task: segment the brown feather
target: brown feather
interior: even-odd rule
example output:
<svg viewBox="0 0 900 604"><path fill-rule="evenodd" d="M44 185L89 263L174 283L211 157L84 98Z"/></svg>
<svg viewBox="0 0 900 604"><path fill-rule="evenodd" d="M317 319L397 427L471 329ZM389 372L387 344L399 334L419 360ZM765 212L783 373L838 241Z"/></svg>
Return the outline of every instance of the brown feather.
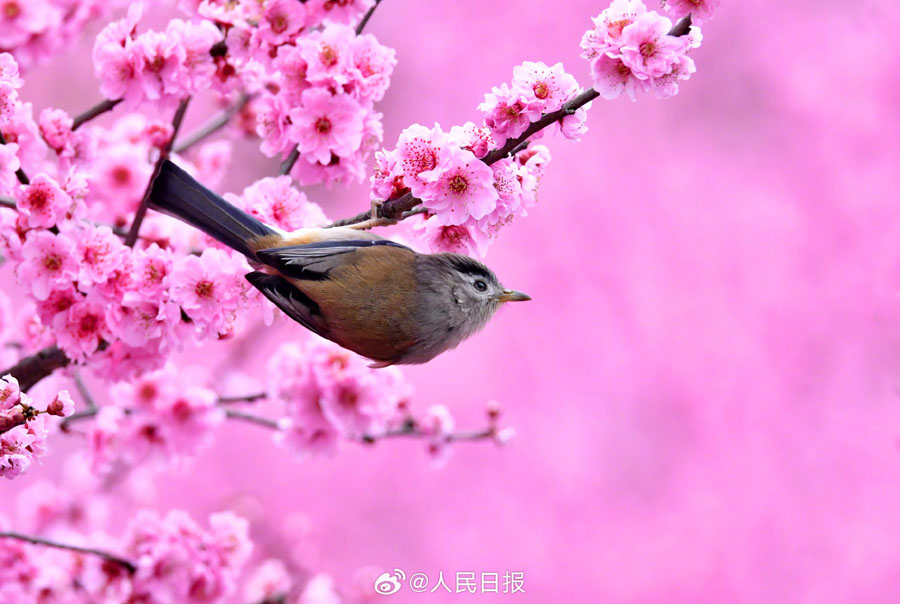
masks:
<svg viewBox="0 0 900 604"><path fill-rule="evenodd" d="M415 320L416 280L414 270L415 253L409 249L389 246L366 247L346 256L346 262L332 270L328 279L316 281L289 279L291 283L317 303L326 321L331 339L342 346L377 361L393 362L400 358L416 341Z"/></svg>

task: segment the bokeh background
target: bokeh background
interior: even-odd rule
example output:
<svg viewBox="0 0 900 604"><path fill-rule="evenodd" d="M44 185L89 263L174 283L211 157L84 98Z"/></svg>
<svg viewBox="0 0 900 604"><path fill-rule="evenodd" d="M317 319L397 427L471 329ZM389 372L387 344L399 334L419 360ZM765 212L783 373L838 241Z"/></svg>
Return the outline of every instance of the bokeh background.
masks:
<svg viewBox="0 0 900 604"><path fill-rule="evenodd" d="M450 407L460 428L482 426L485 400L499 400L518 436L504 449L483 443L461 444L442 468L436 468L420 443L395 441L365 447L347 443L336 457L297 461L270 442L270 433L250 425L226 425L213 447L189 464L146 476L127 487L160 509L183 508L200 517L226 507L250 516L258 544L276 553L290 548L346 587L362 567L429 573L523 571L526 602L896 602L900 597L900 186L900 53L895 52L900 10L895 0L805 2L723 2L695 56L699 70L673 100L595 102L582 143L547 136L553 158L536 208L505 231L486 259L506 284L530 293L535 301L505 309L482 334L427 365L404 370L416 387L415 408L441 403ZM478 118L475 106L523 60L559 61L588 86L588 64L578 57L578 41L605 1L459 0L452 2L384 0L367 28L398 52L399 65L384 103L386 145L411 123L453 125ZM81 45L28 75L23 96L37 107L59 106L75 114L100 98L91 70L91 32ZM308 337L302 328L284 322L271 329L258 327L236 347L184 352L180 366L205 360L223 382L264 378L266 357L281 341ZM15 494L42 478L58 479L79 443L57 437L44 466L1 487L0 510L11 509ZM248 143L239 147L223 191L236 191L277 168ZM306 191L335 219L366 208L368 191L362 186ZM405 589L387 602L506 601L514 596L411 594ZM204 122L212 110L198 103L190 109L186 129Z"/></svg>

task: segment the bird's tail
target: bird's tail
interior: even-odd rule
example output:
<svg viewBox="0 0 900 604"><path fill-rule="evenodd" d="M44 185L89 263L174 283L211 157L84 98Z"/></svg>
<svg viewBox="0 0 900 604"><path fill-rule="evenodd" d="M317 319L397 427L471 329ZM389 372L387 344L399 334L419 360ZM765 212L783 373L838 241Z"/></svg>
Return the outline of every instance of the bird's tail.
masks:
<svg viewBox="0 0 900 604"><path fill-rule="evenodd" d="M150 197L150 207L156 210L173 216L193 226L221 242L251 258L255 258L255 241L261 238L278 235L277 231L236 207L205 187L172 162L165 160L153 185Z"/></svg>

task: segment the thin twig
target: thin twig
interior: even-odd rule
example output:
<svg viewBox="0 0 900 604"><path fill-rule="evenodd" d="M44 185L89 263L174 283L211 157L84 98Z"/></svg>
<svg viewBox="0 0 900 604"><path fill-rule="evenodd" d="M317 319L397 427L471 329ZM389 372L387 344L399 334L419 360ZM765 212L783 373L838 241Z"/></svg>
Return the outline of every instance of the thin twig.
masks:
<svg viewBox="0 0 900 604"><path fill-rule="evenodd" d="M217 403L225 405L239 403L245 403L254 402L258 400L266 398L266 393L262 392L241 396L235 396L219 397Z"/></svg>
<svg viewBox="0 0 900 604"><path fill-rule="evenodd" d="M132 562L126 559L105 551L93 548L61 543L38 537L9 531L0 532L0 538L5 538L14 539L27 542L35 545L39 545L81 553L93 555L117 564L123 567L130 575L137 571L136 565Z"/></svg>
<svg viewBox="0 0 900 604"><path fill-rule="evenodd" d="M97 406L90 392L87 388L82 379L80 373L76 371L74 375L74 381L77 389L82 398L89 409L96 409Z"/></svg>
<svg viewBox="0 0 900 604"><path fill-rule="evenodd" d="M18 180L22 184L27 185L31 182L24 171L21 167L15 171ZM6 145L6 141L4 135L0 131L0 144Z"/></svg>
<svg viewBox="0 0 900 604"><path fill-rule="evenodd" d="M532 123L521 136L509 140L500 148L492 151L481 159L485 164L490 165L506 157L522 150L527 143L528 139L539 131L572 114L577 110L598 97L599 93L590 87L566 103L559 110L542 115L540 119ZM408 192L395 199L388 200L378 206L378 215L373 217L369 211L363 212L349 218L339 220L328 226L334 227L355 225L361 223L372 226L380 226L393 223L404 218L404 214L420 205L422 201ZM691 15L683 17L670 31L669 35L679 37L689 33L691 24ZM376 222L380 219L385 219L389 222ZM359 228L370 228L366 226Z"/></svg>
<svg viewBox="0 0 900 604"><path fill-rule="evenodd" d="M0 196L0 206L9 208L13 209L17 209L17 205L15 200L13 198L5 196Z"/></svg>
<svg viewBox="0 0 900 604"><path fill-rule="evenodd" d="M376 0L372 7L367 11L358 25L355 31L356 35L360 35L362 32L378 6L382 0Z"/></svg>
<svg viewBox="0 0 900 604"><path fill-rule="evenodd" d="M233 116L240 112L248 104L253 96L244 92L236 102L206 124L193 133L187 136L184 141L173 146L173 153L182 153L194 145L208 137L227 125Z"/></svg>
<svg viewBox="0 0 900 604"><path fill-rule="evenodd" d="M106 99L73 118L72 131L76 130L85 123L102 114L110 111L120 103L121 103L123 99Z"/></svg>
<svg viewBox="0 0 900 604"><path fill-rule="evenodd" d="M190 97L185 97L180 103L175 113L172 124L173 126L173 133L166 145L160 150L160 155L156 162L150 179L148 183L132 224L124 243L127 247L133 247L138 238L138 234L146 212L154 182L160 171L163 163L168 157L170 153L175 139L181 126L184 116L186 112Z"/></svg>
<svg viewBox="0 0 900 604"><path fill-rule="evenodd" d="M299 157L300 152L298 148L294 147L287 158L280 164L279 173L281 175L285 175L289 173L293 167Z"/></svg>
<svg viewBox="0 0 900 604"><path fill-rule="evenodd" d="M226 417L233 419L236 419L252 423L271 429L280 429L277 421L262 417L238 411L231 409L225 410Z"/></svg>

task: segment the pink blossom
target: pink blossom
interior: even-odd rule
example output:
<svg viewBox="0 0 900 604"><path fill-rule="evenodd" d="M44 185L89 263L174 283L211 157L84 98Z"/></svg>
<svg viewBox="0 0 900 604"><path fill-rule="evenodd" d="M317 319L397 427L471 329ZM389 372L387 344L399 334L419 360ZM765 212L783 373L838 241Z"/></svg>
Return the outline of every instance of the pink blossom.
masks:
<svg viewBox="0 0 900 604"><path fill-rule="evenodd" d="M663 0L663 8L672 15L673 19L678 20L690 13L693 23L699 25L711 19L714 12L718 7L720 0Z"/></svg>
<svg viewBox="0 0 900 604"><path fill-rule="evenodd" d="M355 38L352 48L353 78L354 93L361 98L376 102L381 100L390 84L390 78L397 62L395 50L379 43L372 34L365 34Z"/></svg>
<svg viewBox="0 0 900 604"><path fill-rule="evenodd" d="M372 191L375 197L384 200L398 198L407 188L403 183L403 174L397 152L383 149L375 153L373 165L373 175L371 179Z"/></svg>
<svg viewBox="0 0 900 604"><path fill-rule="evenodd" d="M46 27L47 21L54 13L53 8L40 3L27 0L4 0L0 6L0 31L4 32L3 48L14 48L28 41L31 36L40 32Z"/></svg>
<svg viewBox="0 0 900 604"><path fill-rule="evenodd" d="M98 35L93 50L93 60L95 75L101 81L100 88L101 94L108 99L123 99L133 107L144 99L144 86L143 75L145 56L141 49L134 41L134 31L141 12L141 4L133 4L126 18L120 21L111 23Z"/></svg>
<svg viewBox="0 0 900 604"><path fill-rule="evenodd" d="M298 46L301 50L301 55L307 64L306 79L311 83L328 86L342 86L350 81L351 77L350 73L353 68L353 45L355 34L351 28L339 25L330 25L319 31L313 31L298 40Z"/></svg>
<svg viewBox="0 0 900 604"><path fill-rule="evenodd" d="M587 32L582 41L583 57L589 59L620 47L622 31L637 18L646 13L646 8L641 0L613 0L610 6L593 19L594 29Z"/></svg>
<svg viewBox="0 0 900 604"><path fill-rule="evenodd" d="M256 32L262 41L270 45L275 46L291 41L304 26L306 18L306 12L304 4L293 0L271 0L266 3L263 14Z"/></svg>
<svg viewBox="0 0 900 604"><path fill-rule="evenodd" d="M204 20L197 23L185 22L178 19L173 19L168 23L165 35L178 39L184 50L182 82L187 92L193 93L208 88L216 72L216 65L210 53L211 47L222 39L222 35L213 23Z"/></svg>
<svg viewBox="0 0 900 604"><path fill-rule="evenodd" d="M527 61L513 69L513 90L523 91L530 96L529 100L537 105L542 113L548 113L560 109L566 101L577 95L580 89L576 79L565 71L561 63L557 63L551 67L541 62L531 62Z"/></svg>
<svg viewBox="0 0 900 604"><path fill-rule="evenodd" d="M683 44L677 38L667 35L672 26L671 20L651 11L640 16L622 30L620 53L623 61L639 79L654 78L663 76L670 72L679 52L683 50Z"/></svg>
<svg viewBox="0 0 900 604"><path fill-rule="evenodd" d="M4 145L0 145L0 192L7 193L13 190L18 182L15 172L20 168L20 163L17 156L18 144L14 143L8 143Z"/></svg>
<svg viewBox="0 0 900 604"><path fill-rule="evenodd" d="M370 8L376 0L309 0L306 4L311 18L328 23L335 23L349 25L356 24Z"/></svg>
<svg viewBox="0 0 900 604"><path fill-rule="evenodd" d="M493 173L491 168L476 158L471 152L452 147L446 150L438 167L429 177L430 182L421 196L426 207L435 212L439 220L447 225L461 225L471 216L477 220L489 214L496 206L498 195L493 185Z"/></svg>
<svg viewBox="0 0 900 604"><path fill-rule="evenodd" d="M288 593L291 587L291 580L285 564L280 560L272 558L262 561L252 572L247 580L244 590L244 601L257 602L268 600L275 600L277 597Z"/></svg>
<svg viewBox="0 0 900 604"><path fill-rule="evenodd" d="M93 285L105 282L112 273L122 266L126 250L120 238L114 234L110 228L105 226L85 225L77 231L77 259L79 263L79 273L78 282L81 290L87 292Z"/></svg>
<svg viewBox="0 0 900 604"><path fill-rule="evenodd" d="M488 239L478 227L477 222L472 219L467 220L464 224L456 225L446 225L434 215L426 220L416 224L416 229L422 229L421 238L427 247L428 251L433 253L442 252L450 252L473 256L483 256L486 252Z"/></svg>
<svg viewBox="0 0 900 604"><path fill-rule="evenodd" d="M582 136L587 132L587 112L590 108L591 103L587 103L578 109L573 113L565 116L556 123L564 137L573 141L580 141Z"/></svg>
<svg viewBox="0 0 900 604"><path fill-rule="evenodd" d="M452 126L450 133L450 138L454 140L461 148L471 151L476 157L481 158L485 156L488 152L496 146L492 134L491 128L487 126L479 127L472 122L468 122L462 126Z"/></svg>
<svg viewBox="0 0 900 604"><path fill-rule="evenodd" d="M28 232L22 248L22 261L17 270L18 279L31 290L32 295L39 300L46 300L52 290L68 288L77 276L78 269L74 245L70 238L62 234L56 235L47 231L35 231Z"/></svg>
<svg viewBox="0 0 900 604"><path fill-rule="evenodd" d="M22 394L19 387L18 380L10 374L5 374L0 380L0 410L6 410L11 408L15 405L19 404Z"/></svg>
<svg viewBox="0 0 900 604"><path fill-rule="evenodd" d="M71 416L74 412L74 402L69 394L67 390L60 390L56 396L47 406L47 414L63 417Z"/></svg>
<svg viewBox="0 0 900 604"><path fill-rule="evenodd" d="M137 562L137 571L133 576L134 598L176 602L195 603L221 601L233 592L237 573L245 561L250 549L247 522L229 513L216 514L210 518L211 530L204 530L183 511L172 511L162 518L153 510L140 510L130 524L125 537L125 554Z"/></svg>
<svg viewBox="0 0 900 604"><path fill-rule="evenodd" d="M453 143L437 124L431 129L419 124L414 124L401 132L396 147L396 158L404 175L403 183L411 190L413 195L420 197L424 194L426 186L434 180L441 162Z"/></svg>
<svg viewBox="0 0 900 604"><path fill-rule="evenodd" d="M634 77L631 69L621 57L605 53L593 60L591 64L591 74L595 90L605 99L609 100L614 99L623 94L627 94L632 101L636 101L636 92L645 88L644 82Z"/></svg>
<svg viewBox="0 0 900 604"><path fill-rule="evenodd" d="M289 112L293 123L290 127L291 138L297 142L297 147L301 153L310 156L323 165L330 163L333 155L340 157L347 157L358 150L362 141L363 127L359 104L351 98L345 95L332 96L327 90L319 88L311 88L304 91L301 96L301 106Z"/></svg>
<svg viewBox="0 0 900 604"><path fill-rule="evenodd" d="M10 479L14 478L29 468L35 456L29 448L35 443L35 436L27 430L26 425L17 425L0 434L0 475Z"/></svg>
<svg viewBox="0 0 900 604"><path fill-rule="evenodd" d="M216 333L221 337L230 333L237 312L246 306L246 296L249 286L243 277L248 268L243 258L215 248L208 248L199 256L182 257L175 261L171 279L171 300L180 306L193 321L199 334Z"/></svg>
<svg viewBox="0 0 900 604"><path fill-rule="evenodd" d="M41 135L51 148L52 148L59 154L64 150L73 146L73 134L72 130L73 120L66 112L60 109L46 108L40 113L39 124Z"/></svg>
<svg viewBox="0 0 900 604"><path fill-rule="evenodd" d="M46 300L38 301L37 306L38 314L43 322L47 325L54 326L59 323L58 316L62 314L61 320L65 322L67 315L67 310L83 297L73 287L64 288L52 291Z"/></svg>
<svg viewBox="0 0 900 604"><path fill-rule="evenodd" d="M278 74L281 89L278 94L287 98L283 99L290 105L299 103L302 92L311 86L306 76L308 66L300 47L288 45L278 47L277 55L273 62L273 66Z"/></svg>
<svg viewBox="0 0 900 604"><path fill-rule="evenodd" d="M7 52L0 52L0 82L4 82L9 84L14 88L20 88L24 83L19 74L19 68L17 63L13 56Z"/></svg>
<svg viewBox="0 0 900 604"><path fill-rule="evenodd" d="M22 185L18 190L16 196L17 207L28 217L28 226L33 227L41 227L48 228L61 222L72 205L72 200L60 187L57 182L44 173L40 173L34 177L29 185Z"/></svg>
<svg viewBox="0 0 900 604"><path fill-rule="evenodd" d="M289 110L282 95L263 94L254 104L256 112L256 132L262 140L260 149L266 156L271 157L289 152L295 145L293 138L292 122L289 116Z"/></svg>
<svg viewBox="0 0 900 604"><path fill-rule="evenodd" d="M172 254L160 248L157 244L153 243L146 248L132 252L133 287L135 291L146 297L153 298L160 297L168 288L173 265Z"/></svg>
<svg viewBox="0 0 900 604"><path fill-rule="evenodd" d="M100 305L87 301L78 301L68 309L68 315L57 334L57 339L59 346L71 360L84 360L96 351L101 341L109 339L111 335L105 319L105 309Z"/></svg>
<svg viewBox="0 0 900 604"><path fill-rule="evenodd" d="M152 31L148 31L139 35L135 41L135 45L141 56L143 67L143 74L144 93L149 100L161 100L172 101L174 96L179 96L185 93L184 85L186 50L177 35Z"/></svg>
<svg viewBox="0 0 900 604"><path fill-rule="evenodd" d="M485 95L485 101L478 106L479 110L485 113L485 124L490 128L492 138L497 146L502 146L508 139L517 137L524 133L530 124L540 118L542 111L542 104L531 94L518 88L512 88L505 83L498 87L494 87L492 92Z"/></svg>
<svg viewBox="0 0 900 604"><path fill-rule="evenodd" d="M288 231L292 231L301 228L325 225L327 220L320 206L308 200L306 194L292 186L290 176L261 179L245 189L243 193L243 205L245 210L267 223Z"/></svg>

